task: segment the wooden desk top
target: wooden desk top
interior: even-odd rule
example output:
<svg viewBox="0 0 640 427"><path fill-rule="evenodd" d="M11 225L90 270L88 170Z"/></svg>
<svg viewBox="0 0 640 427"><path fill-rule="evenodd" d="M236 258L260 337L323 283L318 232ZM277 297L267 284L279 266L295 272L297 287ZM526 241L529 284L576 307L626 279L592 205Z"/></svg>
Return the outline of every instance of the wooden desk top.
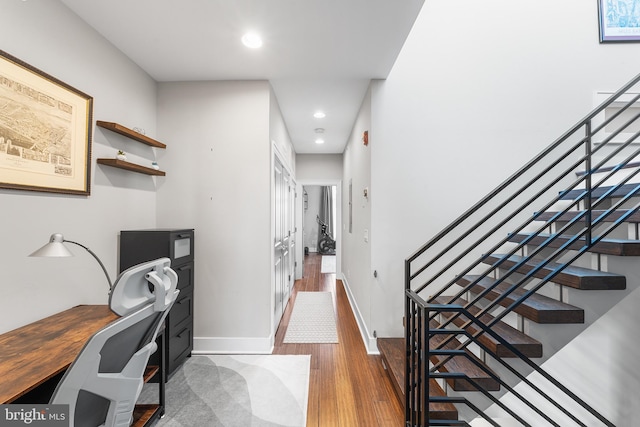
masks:
<svg viewBox="0 0 640 427"><path fill-rule="evenodd" d="M0 335L0 404L11 402L69 367L89 338L104 326L120 317L112 312L107 305L80 305L41 320Z"/></svg>

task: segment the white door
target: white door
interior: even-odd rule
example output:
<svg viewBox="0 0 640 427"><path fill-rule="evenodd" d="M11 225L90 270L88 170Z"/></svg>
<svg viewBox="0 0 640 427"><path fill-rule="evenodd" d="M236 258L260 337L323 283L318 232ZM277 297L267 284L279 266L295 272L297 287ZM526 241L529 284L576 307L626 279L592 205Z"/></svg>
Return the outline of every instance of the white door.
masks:
<svg viewBox="0 0 640 427"><path fill-rule="evenodd" d="M279 160L275 157L274 168L274 175L275 197L274 205L275 209L274 214L275 227L274 244L274 269L275 273L274 312L274 318L275 326L277 326L283 314L290 294L292 277L291 262L291 227L293 223L292 214L290 210L292 194L291 181L290 176Z"/></svg>

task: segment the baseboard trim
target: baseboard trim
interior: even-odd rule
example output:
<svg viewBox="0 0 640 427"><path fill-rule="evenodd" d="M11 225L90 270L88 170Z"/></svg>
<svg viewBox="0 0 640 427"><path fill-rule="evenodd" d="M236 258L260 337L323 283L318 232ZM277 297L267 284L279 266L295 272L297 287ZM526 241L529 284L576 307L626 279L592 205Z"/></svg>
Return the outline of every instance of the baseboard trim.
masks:
<svg viewBox="0 0 640 427"><path fill-rule="evenodd" d="M274 341L272 337L259 338L247 337L194 337L194 347L192 354L197 355L220 354L272 354L274 347Z"/></svg>
<svg viewBox="0 0 640 427"><path fill-rule="evenodd" d="M220 354L272 354L274 347L274 336L268 337L194 337L194 347L192 354L197 355ZM340 274L348 300L355 318L364 344L368 354L379 354L376 342L376 338L369 334L366 324L354 298L348 283L343 274Z"/></svg>
<svg viewBox="0 0 640 427"><path fill-rule="evenodd" d="M380 354L376 343L376 338L369 334L366 324L354 298L346 278L342 273L341 275L341 279L343 283L347 297L361 334L362 339L368 354L372 355L376 355Z"/></svg>

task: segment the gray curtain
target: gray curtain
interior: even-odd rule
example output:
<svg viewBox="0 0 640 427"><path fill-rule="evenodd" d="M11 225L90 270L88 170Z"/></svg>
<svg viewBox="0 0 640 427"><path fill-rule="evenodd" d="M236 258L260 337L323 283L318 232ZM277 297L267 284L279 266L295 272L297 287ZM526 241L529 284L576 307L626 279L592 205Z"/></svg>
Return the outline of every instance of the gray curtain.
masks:
<svg viewBox="0 0 640 427"><path fill-rule="evenodd" d="M335 240L334 234L333 213L333 203L332 186L323 186L321 190L321 197L320 201L319 214L320 220L327 224L327 231ZM318 231L318 241L322 236L321 227L319 224Z"/></svg>

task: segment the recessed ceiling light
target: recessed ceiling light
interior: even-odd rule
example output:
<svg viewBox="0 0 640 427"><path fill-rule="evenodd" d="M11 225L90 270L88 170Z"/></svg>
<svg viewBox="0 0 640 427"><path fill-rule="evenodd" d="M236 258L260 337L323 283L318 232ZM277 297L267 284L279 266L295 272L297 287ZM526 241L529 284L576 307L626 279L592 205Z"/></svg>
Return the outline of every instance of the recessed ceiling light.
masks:
<svg viewBox="0 0 640 427"><path fill-rule="evenodd" d="M317 118L323 118L327 115L325 113L321 111L318 111L314 113L314 117Z"/></svg>
<svg viewBox="0 0 640 427"><path fill-rule="evenodd" d="M249 48L256 49L261 47L263 43L263 42L261 38L258 34L253 32L249 32L244 35L241 40L244 45Z"/></svg>
<svg viewBox="0 0 640 427"><path fill-rule="evenodd" d="M323 139L319 138L315 140L315 143L318 144L323 144L325 141Z"/></svg>

